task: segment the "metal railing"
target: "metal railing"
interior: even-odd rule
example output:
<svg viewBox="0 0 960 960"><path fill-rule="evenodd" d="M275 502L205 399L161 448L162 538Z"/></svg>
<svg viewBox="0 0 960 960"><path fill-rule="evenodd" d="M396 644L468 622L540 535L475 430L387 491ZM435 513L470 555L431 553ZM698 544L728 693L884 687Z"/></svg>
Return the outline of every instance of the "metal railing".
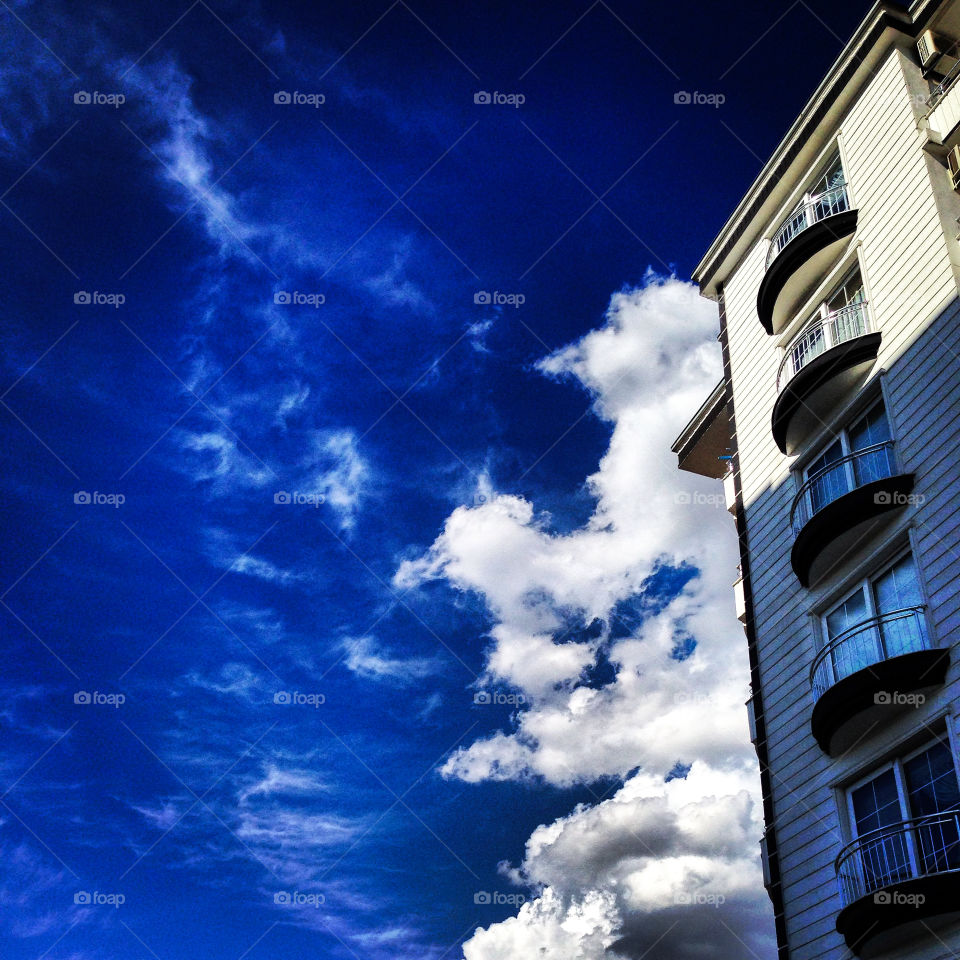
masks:
<svg viewBox="0 0 960 960"><path fill-rule="evenodd" d="M851 209L846 183L842 183L813 197L801 204L778 229L771 240L766 262L767 268L792 239L809 227L828 217Z"/></svg>
<svg viewBox="0 0 960 960"><path fill-rule="evenodd" d="M871 328L866 301L857 301L831 313L805 328L789 345L778 369L776 385L777 392L808 363L827 350L842 343L870 332Z"/></svg>
<svg viewBox="0 0 960 960"><path fill-rule="evenodd" d="M814 701L841 680L860 670L900 655L930 648L927 636L922 606L915 606L882 614L857 624L835 637L818 653L811 666L810 677Z"/></svg>
<svg viewBox="0 0 960 960"><path fill-rule="evenodd" d="M829 464L808 478L795 497L791 510L791 523L794 535L798 534L810 519L830 503L853 490L872 482L894 476L900 472L893 441L885 441L856 451ZM877 496L890 496L882 493Z"/></svg>
<svg viewBox="0 0 960 960"><path fill-rule="evenodd" d="M835 861L841 902L844 907L885 887L923 877L960 870L960 810L951 810L897 823L871 831L843 848ZM877 896L877 904L894 902Z"/></svg>
<svg viewBox="0 0 960 960"><path fill-rule="evenodd" d="M936 108L960 75L960 59L945 76L941 82L934 88L927 100L927 105L930 111Z"/></svg>

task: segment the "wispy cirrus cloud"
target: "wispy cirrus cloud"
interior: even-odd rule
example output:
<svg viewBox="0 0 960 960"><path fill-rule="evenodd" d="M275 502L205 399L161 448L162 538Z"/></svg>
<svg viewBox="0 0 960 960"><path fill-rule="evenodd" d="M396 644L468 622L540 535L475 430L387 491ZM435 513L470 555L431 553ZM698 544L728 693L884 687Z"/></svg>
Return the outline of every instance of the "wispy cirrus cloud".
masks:
<svg viewBox="0 0 960 960"><path fill-rule="evenodd" d="M342 646L345 652L344 665L351 671L364 679L381 682L394 683L402 685L416 682L438 672L444 666L436 658L416 657L403 658L394 656L373 637L364 636L343 639Z"/></svg>

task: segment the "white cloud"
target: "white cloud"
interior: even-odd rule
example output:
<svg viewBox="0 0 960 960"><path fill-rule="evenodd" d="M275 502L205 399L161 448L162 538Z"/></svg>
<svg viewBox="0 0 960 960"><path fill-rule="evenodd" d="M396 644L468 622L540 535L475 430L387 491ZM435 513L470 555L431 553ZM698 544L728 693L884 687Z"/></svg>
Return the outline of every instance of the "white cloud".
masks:
<svg viewBox="0 0 960 960"><path fill-rule="evenodd" d="M315 431L309 442L309 450L301 462L302 480L299 492L321 496L325 504L337 513L341 527L347 529L353 526L360 503L370 477L370 469L360 453L356 434L351 430L334 430L330 431Z"/></svg>
<svg viewBox="0 0 960 960"><path fill-rule="evenodd" d="M494 319L487 319L470 324L467 328L467 333L471 347L476 351L480 353L490 353L486 340L488 334L494 325Z"/></svg>
<svg viewBox="0 0 960 960"><path fill-rule="evenodd" d="M238 796L240 803L245 803L252 797L262 796L269 797L277 795L296 796L311 795L326 792L328 787L313 771L294 769L283 769L273 764L269 764L261 780L242 789Z"/></svg>
<svg viewBox="0 0 960 960"><path fill-rule="evenodd" d="M541 897L521 907L518 916L478 931L463 946L465 960L516 960L521 957L539 960L597 960L605 955L606 948L614 941L617 917L612 896L596 891L590 891L579 900L566 904L551 890L546 890Z"/></svg>
<svg viewBox="0 0 960 960"><path fill-rule="evenodd" d="M346 638L341 642L346 655L343 662L348 669L365 679L407 684L417 681L437 672L441 667L440 662L433 658L399 658L392 656L372 637L365 636L353 638Z"/></svg>
<svg viewBox="0 0 960 960"><path fill-rule="evenodd" d="M186 467L196 482L212 482L216 492L228 492L237 488L263 488L276 474L252 452L241 450L238 440L223 430L211 430L201 433L182 432L181 445L186 451L198 455Z"/></svg>
<svg viewBox="0 0 960 960"><path fill-rule="evenodd" d="M476 934L463 948L467 960L533 955L545 944L548 956L600 958L608 947L623 955L733 957L747 949L769 949L772 924L760 878L757 841L761 830L757 764L748 740L743 702L749 689L746 646L729 589L737 559L734 525L720 502L690 503L689 492L717 493L714 482L679 472L670 444L721 377L716 310L700 298L694 285L649 276L643 288L615 294L602 327L540 362L539 369L552 378L572 378L591 392L596 413L612 425L611 441L596 473L585 481L597 504L584 526L567 534L554 533L548 517L519 495L498 495L484 480L480 505L455 509L428 552L399 566L394 583L408 589L436 578L482 597L495 618L482 683L509 685L525 695L514 725L457 750L442 767L443 775L469 781L537 778L560 786L612 776L630 777L616 796L534 831L523 863L509 875L544 892L513 919ZM698 574L664 605L656 576L684 570ZM640 612L627 637L609 630L619 605L631 600ZM724 913L711 904L676 904L676 897L706 889L726 898ZM604 684L583 684L599 660L610 662L615 676ZM677 762L693 765L686 779L665 780ZM569 633L597 620L606 626L600 631Z"/></svg>
<svg viewBox="0 0 960 960"><path fill-rule="evenodd" d="M203 677L196 671L191 671L186 678L187 682L208 692L220 695L228 694L249 701L257 699L262 701L265 695L265 682L262 676L255 673L246 664L234 662L222 666L217 676L211 678Z"/></svg>

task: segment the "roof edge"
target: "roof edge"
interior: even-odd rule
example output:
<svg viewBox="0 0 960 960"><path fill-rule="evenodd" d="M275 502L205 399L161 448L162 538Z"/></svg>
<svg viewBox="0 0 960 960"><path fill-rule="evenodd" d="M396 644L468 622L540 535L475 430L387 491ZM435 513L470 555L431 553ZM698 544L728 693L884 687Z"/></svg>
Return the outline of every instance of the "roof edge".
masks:
<svg viewBox="0 0 960 960"><path fill-rule="evenodd" d="M695 440L704 427L716 418L726 404L726 396L725 381L721 380L684 428L671 447L671 452L682 456L683 449L690 446Z"/></svg>
<svg viewBox="0 0 960 960"><path fill-rule="evenodd" d="M833 102L849 80L847 74L849 67L863 59L860 53L873 47L889 27L912 36L940 0L918 0L909 9L895 0L877 0L834 62L826 76L806 103L798 117L778 145L693 272L693 278L703 291L709 286L720 266L735 244L739 233L737 227L755 217L766 198L772 182L779 181L792 160L793 146L806 140L819 121L816 111Z"/></svg>

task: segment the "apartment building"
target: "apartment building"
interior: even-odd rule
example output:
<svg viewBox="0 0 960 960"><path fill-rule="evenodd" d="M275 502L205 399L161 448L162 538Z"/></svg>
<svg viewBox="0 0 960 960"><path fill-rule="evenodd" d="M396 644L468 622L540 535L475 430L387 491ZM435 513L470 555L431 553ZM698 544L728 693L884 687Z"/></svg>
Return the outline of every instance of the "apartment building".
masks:
<svg viewBox="0 0 960 960"><path fill-rule="evenodd" d="M700 263L694 276L703 294L720 304L724 378L674 444L681 468L722 480L740 541L741 567L734 594L750 652L752 695L747 708L761 769L766 829L761 845L765 882L774 905L781 956L801 960L848 957L945 958L960 954L960 311L960 0L920 0L909 5L877 2Z"/></svg>

